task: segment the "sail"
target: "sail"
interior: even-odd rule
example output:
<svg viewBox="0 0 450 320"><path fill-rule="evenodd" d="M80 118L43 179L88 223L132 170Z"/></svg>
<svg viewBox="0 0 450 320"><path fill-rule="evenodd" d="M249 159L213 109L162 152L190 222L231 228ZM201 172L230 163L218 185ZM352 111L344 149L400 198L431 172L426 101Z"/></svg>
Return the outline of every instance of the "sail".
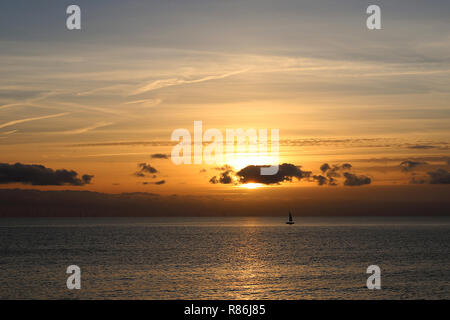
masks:
<svg viewBox="0 0 450 320"><path fill-rule="evenodd" d="M292 222L293 220L291 213L289 211L289 221Z"/></svg>

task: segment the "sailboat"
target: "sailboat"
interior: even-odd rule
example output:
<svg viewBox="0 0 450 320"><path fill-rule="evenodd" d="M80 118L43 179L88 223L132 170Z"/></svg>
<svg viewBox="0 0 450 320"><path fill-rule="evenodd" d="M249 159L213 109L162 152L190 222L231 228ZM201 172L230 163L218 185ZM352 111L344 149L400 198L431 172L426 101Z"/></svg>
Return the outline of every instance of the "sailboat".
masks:
<svg viewBox="0 0 450 320"><path fill-rule="evenodd" d="M291 225L295 223L293 220L291 212L289 210L289 220L285 223Z"/></svg>

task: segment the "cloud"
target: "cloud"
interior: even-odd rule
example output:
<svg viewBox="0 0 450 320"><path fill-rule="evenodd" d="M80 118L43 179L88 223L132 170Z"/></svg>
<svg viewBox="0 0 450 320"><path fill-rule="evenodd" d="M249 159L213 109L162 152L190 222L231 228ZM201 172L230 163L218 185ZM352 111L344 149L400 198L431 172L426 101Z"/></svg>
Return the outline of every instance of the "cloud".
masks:
<svg viewBox="0 0 450 320"><path fill-rule="evenodd" d="M107 146L173 146L177 144L178 143L174 141L163 140L159 141L130 141L112 142L90 143L81 143L68 145L68 147L86 147Z"/></svg>
<svg viewBox="0 0 450 320"><path fill-rule="evenodd" d="M144 163L140 163L139 166L141 169L141 171L151 173L156 173L158 172L157 169L156 169L149 164Z"/></svg>
<svg viewBox="0 0 450 320"><path fill-rule="evenodd" d="M341 165L340 168L341 169L346 170L350 170L352 167L352 165L348 163L345 163Z"/></svg>
<svg viewBox="0 0 450 320"><path fill-rule="evenodd" d="M325 162L319 169L327 176L320 174L314 174L310 171L301 170L301 166L288 163L284 163L279 166L278 174L272 175L261 175L261 168L269 165L250 165L236 172L233 168L227 165L214 168L223 172L218 176L214 176L208 181L213 184L244 184L248 183L275 184L279 184L286 181L292 182L294 177L299 181L303 179L307 181L316 181L319 186L325 185L338 186L338 178L342 176L338 171L348 170L352 168L352 164L346 163L339 165L335 165L331 166ZM371 179L363 175L359 176L345 172L343 174L345 178L344 185L353 186L359 186L371 183Z"/></svg>
<svg viewBox="0 0 450 320"><path fill-rule="evenodd" d="M320 170L324 173L328 170L331 169L331 168L328 163L324 163L324 164L320 166Z"/></svg>
<svg viewBox="0 0 450 320"><path fill-rule="evenodd" d="M10 130L12 131L1 132L0 134L4 135L8 135L16 133L18 130Z"/></svg>
<svg viewBox="0 0 450 320"><path fill-rule="evenodd" d="M219 79L223 79L234 75L248 71L248 69L245 69L226 73L217 75L206 76L201 78L189 80L185 79L177 78L172 78L154 81L147 84L137 89L130 94L132 95L136 95L144 93L150 91L152 91L166 87L186 84L199 83L207 81Z"/></svg>
<svg viewBox="0 0 450 320"><path fill-rule="evenodd" d="M210 179L209 182L213 184L221 183L222 184L230 184L234 182L237 183L236 179L232 177L235 177L233 170L229 169L227 169L219 175L219 179L215 176Z"/></svg>
<svg viewBox="0 0 450 320"><path fill-rule="evenodd" d="M141 184L145 185L152 184L157 185L161 185L166 183L166 181L164 180L159 180L161 181L153 182L144 182Z"/></svg>
<svg viewBox="0 0 450 320"><path fill-rule="evenodd" d="M357 176L357 175L350 173L346 172L343 174L345 178L344 185L349 186L359 186L369 184L371 183L371 179L368 177L363 175Z"/></svg>
<svg viewBox="0 0 450 320"><path fill-rule="evenodd" d="M413 146L409 146L406 148L413 149L431 149L436 148L436 146L428 145L411 145Z"/></svg>
<svg viewBox="0 0 450 320"><path fill-rule="evenodd" d="M116 84L114 85L113 85L102 87L92 89L76 93L77 96L87 96L92 94L101 93L117 93L118 91L127 87L122 84Z"/></svg>
<svg viewBox="0 0 450 320"><path fill-rule="evenodd" d="M291 181L294 177L300 180L309 177L312 173L309 171L305 171L301 170L301 166L297 166L293 164L285 163L279 165L279 171L274 175L261 175L261 168L270 166L254 165L250 165L242 169L236 173L240 183L252 183L273 184L277 184L286 181Z"/></svg>
<svg viewBox="0 0 450 320"><path fill-rule="evenodd" d="M169 155L168 154L156 153L157 154L152 154L151 157L153 159L169 159Z"/></svg>
<svg viewBox="0 0 450 320"><path fill-rule="evenodd" d="M89 184L94 176L85 174L79 178L78 173L72 170L67 170L63 169L59 170L54 170L41 165L34 164L30 165L18 163L13 164L1 163L0 166L0 184L17 183L36 185L65 185L82 186L86 184Z"/></svg>
<svg viewBox="0 0 450 320"><path fill-rule="evenodd" d="M139 171L138 171L134 174L139 177L146 177L147 174L153 174L153 177L154 179L156 176L154 174L159 172L158 171L158 170L150 165L150 164L145 163L141 163L137 165L140 168Z"/></svg>
<svg viewBox="0 0 450 320"><path fill-rule="evenodd" d="M219 181L216 176L212 176L214 177L210 178L209 182L213 184L215 184L219 183Z"/></svg>
<svg viewBox="0 0 450 320"><path fill-rule="evenodd" d="M332 167L327 163L323 163L325 164L321 165L320 170L323 172L321 173L326 173L328 177L338 177L341 175L337 172L339 171L344 170L350 170L352 167L352 165L348 163L345 163L341 165L333 165Z"/></svg>
<svg viewBox="0 0 450 320"><path fill-rule="evenodd" d="M328 179L325 177L321 175L313 175L312 178L318 182L318 185L324 185L328 183Z"/></svg>
<svg viewBox="0 0 450 320"><path fill-rule="evenodd" d="M128 105L131 104L138 104L143 105L147 107L153 107L158 105L163 101L160 99L143 99L139 100L131 101L124 103Z"/></svg>
<svg viewBox="0 0 450 320"><path fill-rule="evenodd" d="M90 126L82 128L77 129L58 132L58 134L68 134L66 135L75 134L80 134L103 127L108 126L113 124L113 122L99 122Z"/></svg>
<svg viewBox="0 0 450 320"><path fill-rule="evenodd" d="M434 171L431 171L427 173L429 175L430 179L429 183L432 184L450 184L450 172L449 172L446 170L441 168Z"/></svg>
<svg viewBox="0 0 450 320"><path fill-rule="evenodd" d="M336 186L337 182L335 178L337 178L341 177L340 171L346 170L350 170L352 167L352 165L348 163L345 163L341 165L335 165L331 166L327 163L325 163L320 166L321 173L326 174L326 177L322 175L316 175L312 176L313 180L317 181L319 186L328 184L329 185Z"/></svg>
<svg viewBox="0 0 450 320"><path fill-rule="evenodd" d="M407 160L400 163L401 170L405 172L408 172L412 170L418 166L427 164L427 162L421 161L420 161Z"/></svg>
<svg viewBox="0 0 450 320"><path fill-rule="evenodd" d="M33 121L46 119L64 116L64 115L71 114L68 112L64 112L66 113L61 113L50 115L45 116L28 118L16 120L11 121L6 123L0 124L0 128L3 128L17 124Z"/></svg>
<svg viewBox="0 0 450 320"><path fill-rule="evenodd" d="M354 159L351 161L356 162L354 161L361 162L368 162L379 163L394 162L405 161L405 157L385 157L381 158L368 158ZM419 156L417 157L410 157L406 160L423 161L445 161L450 160L449 156Z"/></svg>
<svg viewBox="0 0 450 320"><path fill-rule="evenodd" d="M227 165L223 165L222 167L216 167L213 169L220 171L232 170L233 168L231 166Z"/></svg>

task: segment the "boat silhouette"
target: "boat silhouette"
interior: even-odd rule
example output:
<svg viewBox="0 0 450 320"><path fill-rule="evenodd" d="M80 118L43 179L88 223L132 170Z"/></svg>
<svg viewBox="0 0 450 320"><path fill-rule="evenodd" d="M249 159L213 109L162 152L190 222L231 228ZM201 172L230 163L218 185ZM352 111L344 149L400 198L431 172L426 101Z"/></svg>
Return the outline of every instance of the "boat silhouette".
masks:
<svg viewBox="0 0 450 320"><path fill-rule="evenodd" d="M293 220L291 212L289 210L289 220L285 223L291 225L295 223Z"/></svg>

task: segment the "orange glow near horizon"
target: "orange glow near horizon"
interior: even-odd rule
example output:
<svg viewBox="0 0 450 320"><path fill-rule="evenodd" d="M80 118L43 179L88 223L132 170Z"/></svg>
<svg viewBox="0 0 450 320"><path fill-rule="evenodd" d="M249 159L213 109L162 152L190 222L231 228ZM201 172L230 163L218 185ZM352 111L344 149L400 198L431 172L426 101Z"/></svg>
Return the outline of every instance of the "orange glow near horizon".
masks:
<svg viewBox="0 0 450 320"><path fill-rule="evenodd" d="M257 189L263 187L264 187L264 185L260 183L248 183L246 184L240 185L241 188L252 189Z"/></svg>

